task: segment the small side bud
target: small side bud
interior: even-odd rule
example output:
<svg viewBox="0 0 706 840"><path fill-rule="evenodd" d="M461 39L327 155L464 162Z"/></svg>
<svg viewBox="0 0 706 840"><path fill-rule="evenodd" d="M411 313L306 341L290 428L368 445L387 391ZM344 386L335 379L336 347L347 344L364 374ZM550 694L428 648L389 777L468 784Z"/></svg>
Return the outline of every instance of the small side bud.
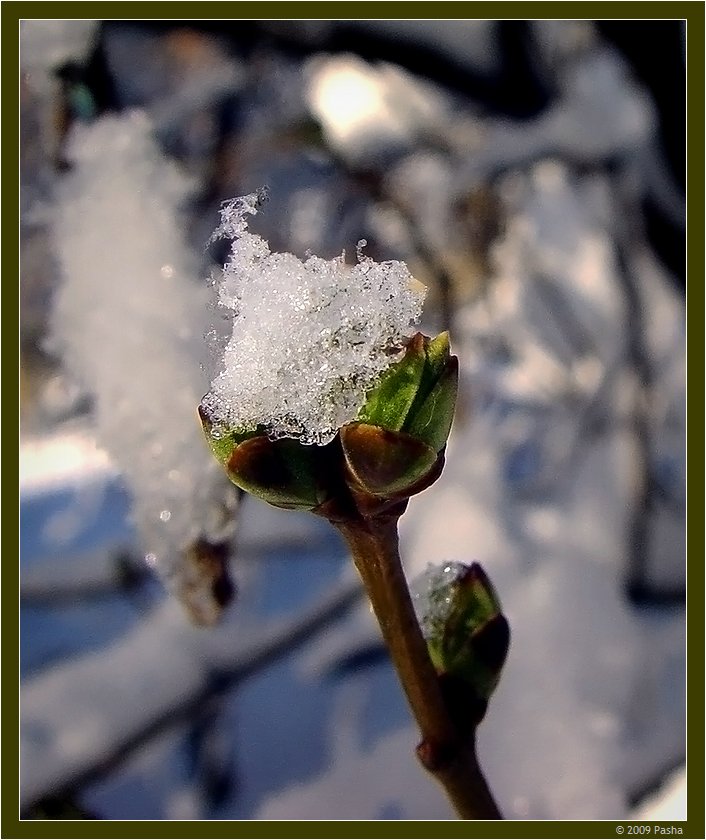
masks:
<svg viewBox="0 0 706 840"><path fill-rule="evenodd" d="M480 564L449 563L440 568L430 569L413 583L414 597L417 613L432 661L445 686L455 686L454 692L457 697L462 695L469 715L477 722L483 714L488 701L498 683L510 644L510 630L495 589Z"/></svg>

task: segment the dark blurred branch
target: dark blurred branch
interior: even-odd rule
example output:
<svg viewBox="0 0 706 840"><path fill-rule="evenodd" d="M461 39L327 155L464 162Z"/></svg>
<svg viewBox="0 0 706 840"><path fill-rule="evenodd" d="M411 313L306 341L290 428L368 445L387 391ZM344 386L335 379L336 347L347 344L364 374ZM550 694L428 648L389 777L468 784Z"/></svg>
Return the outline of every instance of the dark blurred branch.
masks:
<svg viewBox="0 0 706 840"><path fill-rule="evenodd" d="M536 298L543 306L547 317L561 334L568 351L565 357L565 363L594 355L596 350L594 341L577 316L570 301L557 283L550 277L543 274L536 274L533 279L533 291Z"/></svg>
<svg viewBox="0 0 706 840"><path fill-rule="evenodd" d="M677 758L671 759L651 776L647 781L643 782L640 786L628 791L628 804L633 808L639 806L644 800L658 792L664 785L668 778L678 770L686 765L686 756L682 755Z"/></svg>
<svg viewBox="0 0 706 840"><path fill-rule="evenodd" d="M390 31L387 27L377 26L375 20L331 20L317 21L297 20L177 21L179 26L194 28L226 39L241 56L248 58L261 50L275 50L294 59L303 59L320 53L357 55L368 61L381 61L394 64L476 101L492 111L520 118L535 115L547 105L553 93L543 68L533 35L531 22L523 20L496 20L486 33L487 45L493 56L492 66L482 69L472 50L470 37L467 54L445 48L442 40L427 36L435 21L423 22L415 31L406 26ZM141 27L161 30L174 28L175 22L139 21Z"/></svg>
<svg viewBox="0 0 706 840"><path fill-rule="evenodd" d="M30 807L23 816L24 819L37 820L90 820L99 819L98 815L83 808L71 797L48 796Z"/></svg>
<svg viewBox="0 0 706 840"><path fill-rule="evenodd" d="M186 736L186 742L189 778L197 785L206 805L210 810L219 807L225 799L232 796L237 783L237 775L235 770L231 740L229 733L224 731L223 726L228 724L224 717L226 696L222 693L217 693L209 700L191 723Z"/></svg>
<svg viewBox="0 0 706 840"><path fill-rule="evenodd" d="M202 688L185 699L179 698L161 708L155 717L148 710L144 720L133 722L133 728L129 731L114 734L113 742L106 751L88 751L79 767L68 766L59 783L49 777L45 780L35 778L33 796L21 804L26 812L48 796L56 798L71 798L83 787L98 781L115 770L136 751L153 738L200 715L205 705L230 691L242 681L303 645L329 624L342 618L362 597L360 582L356 580L338 585L306 612L263 631L259 638L239 647L234 645L231 663L212 669ZM120 674L120 681L133 679L130 674ZM52 720L51 712L47 709L47 719ZM140 709L135 709L135 716L141 714ZM111 722L106 717L106 727Z"/></svg>
<svg viewBox="0 0 706 840"><path fill-rule="evenodd" d="M121 596L132 597L139 595L148 582L157 580L138 553L125 549L109 557L107 552L98 552L82 557L78 564L64 563L60 558L52 562L53 570L48 574L46 565L23 572L20 584L20 599L22 607L59 608L71 607L83 602L98 601ZM312 535L291 538L273 533L267 538L258 542L258 546L250 545L238 546L231 549L231 557L237 558L238 567L256 566L276 562L286 552L286 562L300 554L310 554L312 550L326 552L330 550L329 541L323 537L318 539Z"/></svg>
<svg viewBox="0 0 706 840"><path fill-rule="evenodd" d="M686 78L685 57L686 21L682 19L660 20L600 20L595 23L604 38L615 44L629 61L634 73L649 90L657 106L660 117L661 144L670 162L672 171L682 191L686 185ZM658 54L659 61L654 60Z"/></svg>
<svg viewBox="0 0 706 840"><path fill-rule="evenodd" d="M646 247L645 236L640 223L639 199L633 184L633 173L626 167L619 175L616 192L619 200L616 215L616 246L618 266L617 278L621 287L626 308L625 321L625 346L628 365L634 378L634 392L632 420L634 452L633 504L629 519L627 539L627 564L625 586L628 597L637 604L659 603L663 600L661 590L654 591L648 582L648 569L652 544L652 515L658 491L658 485L654 463L654 436L652 427L653 395L655 376L646 337L647 328L640 283L635 266L637 253ZM667 600L672 602L674 593Z"/></svg>
<svg viewBox="0 0 706 840"><path fill-rule="evenodd" d="M118 552L107 569L95 571L93 577L85 576L74 579L52 579L36 576L25 578L20 584L20 599L23 606L61 607L74 605L78 602L100 600L117 596L132 596L149 580L153 577L149 570L137 557L125 552Z"/></svg>
<svg viewBox="0 0 706 840"><path fill-rule="evenodd" d="M385 200L393 206L400 218L405 224L408 235L419 258L424 262L428 272L432 276L439 295L439 329L453 332L455 305L453 287L453 281L441 258L428 243L413 214L397 202L393 200L386 190L384 196Z"/></svg>

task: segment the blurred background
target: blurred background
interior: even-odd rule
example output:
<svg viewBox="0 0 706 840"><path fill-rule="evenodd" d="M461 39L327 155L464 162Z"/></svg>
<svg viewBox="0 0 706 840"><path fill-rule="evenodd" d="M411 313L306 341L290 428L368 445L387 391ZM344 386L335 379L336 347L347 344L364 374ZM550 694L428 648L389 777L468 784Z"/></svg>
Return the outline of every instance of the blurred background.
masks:
<svg viewBox="0 0 706 840"><path fill-rule="evenodd" d="M210 462L195 415L224 335L207 280L227 246L207 246L222 201L268 185L271 199L250 225L277 250L354 260L359 239L375 260L402 259L429 289L422 331L449 329L463 379L443 478L413 501L401 522L402 548L409 579L444 560L480 561L496 585L514 634L504 675L479 732L479 757L502 811L511 819L685 818L685 23L681 21L311 20L149 21L23 20L21 24L21 731L22 816L43 819L443 819L453 816L441 792L415 763L416 732L345 550L326 522L240 498Z"/></svg>

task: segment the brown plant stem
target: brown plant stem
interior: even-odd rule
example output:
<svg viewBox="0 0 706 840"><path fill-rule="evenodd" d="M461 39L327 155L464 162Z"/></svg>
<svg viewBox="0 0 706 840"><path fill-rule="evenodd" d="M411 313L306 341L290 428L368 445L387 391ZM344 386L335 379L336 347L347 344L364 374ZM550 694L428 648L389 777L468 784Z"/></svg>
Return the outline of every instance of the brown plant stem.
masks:
<svg viewBox="0 0 706 840"><path fill-rule="evenodd" d="M382 633L411 709L421 731L422 741L417 750L420 761L442 786L461 819L503 819L478 765L475 749L475 732L462 733L452 719L442 694L440 685L417 620L400 559L396 518L353 518L332 523L341 532L349 547L381 628Z"/></svg>

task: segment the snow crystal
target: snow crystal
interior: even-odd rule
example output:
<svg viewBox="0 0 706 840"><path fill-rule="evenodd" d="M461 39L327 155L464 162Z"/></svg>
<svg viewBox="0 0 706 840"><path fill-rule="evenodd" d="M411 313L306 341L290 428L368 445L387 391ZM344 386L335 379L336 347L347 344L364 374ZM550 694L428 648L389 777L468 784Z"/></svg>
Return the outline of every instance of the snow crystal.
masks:
<svg viewBox="0 0 706 840"><path fill-rule="evenodd" d="M190 183L163 156L152 138L149 121L138 112L126 116L105 118L74 132L68 153L74 165L61 184L53 224L55 248L64 276L55 298L52 325L52 344L62 357L66 369L92 394L98 439L121 470L134 500L133 514L148 561L167 577L178 572L180 552L200 535L222 536L220 520L225 482L204 441L196 411L206 384L200 368L209 292L196 282L200 269L182 238L178 209L190 192Z"/></svg>
<svg viewBox="0 0 706 840"><path fill-rule="evenodd" d="M212 238L227 237L233 240L230 257L217 284L219 305L233 313L233 333L225 349L222 371L214 380L202 404L217 430L265 428L272 438L288 437L301 439L301 443L323 445L330 441L342 425L355 419L368 392L395 357L394 353L420 317L425 289L412 278L404 263L393 261L378 264L360 253L364 243L359 243L357 265L346 266L345 255L330 261L311 255L303 262L290 253L272 253L264 239L247 231L246 215L256 213L266 194L263 190L225 203L221 211L221 223Z"/></svg>

